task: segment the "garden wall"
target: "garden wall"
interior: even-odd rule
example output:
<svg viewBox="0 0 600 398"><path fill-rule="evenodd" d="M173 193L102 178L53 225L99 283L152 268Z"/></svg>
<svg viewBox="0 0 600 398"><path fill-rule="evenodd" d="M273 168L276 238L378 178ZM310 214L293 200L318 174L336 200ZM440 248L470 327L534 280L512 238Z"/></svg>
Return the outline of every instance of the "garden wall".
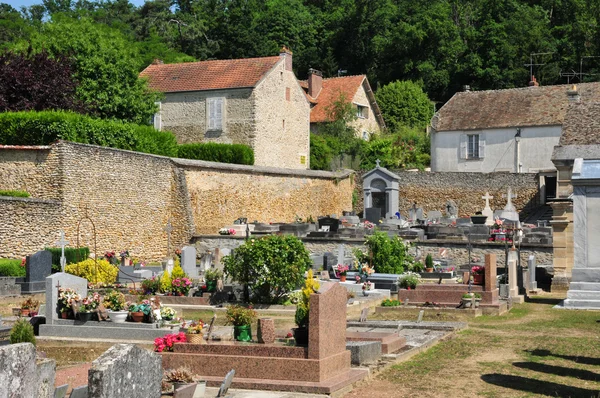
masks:
<svg viewBox="0 0 600 398"><path fill-rule="evenodd" d="M436 172L391 170L400 177L399 186L399 204L402 215L406 217L408 210L415 202L426 211L439 210L445 214L446 201L450 199L454 200L458 206L459 215L466 217L482 210L486 202L480 198L488 191L493 198L490 202L490 207L494 210L502 210L508 200L501 195L506 195L509 186L517 197L513 199L513 203L519 212L540 205L537 173L510 173L504 172L490 173ZM357 202L355 207L358 212L363 212L362 176L365 172L357 176Z"/></svg>

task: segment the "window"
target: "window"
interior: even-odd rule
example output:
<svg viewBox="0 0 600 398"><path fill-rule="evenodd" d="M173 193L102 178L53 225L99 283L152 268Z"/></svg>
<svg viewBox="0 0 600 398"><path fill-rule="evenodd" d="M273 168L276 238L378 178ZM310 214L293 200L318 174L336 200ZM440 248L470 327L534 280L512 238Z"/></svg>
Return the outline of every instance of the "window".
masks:
<svg viewBox="0 0 600 398"><path fill-rule="evenodd" d="M369 136L370 136L368 132L367 131L363 131L362 134L362 139L365 141L369 141Z"/></svg>
<svg viewBox="0 0 600 398"><path fill-rule="evenodd" d="M368 118L368 109L366 106L358 105L357 106L357 117L360 118Z"/></svg>
<svg viewBox="0 0 600 398"><path fill-rule="evenodd" d="M480 134L473 134L467 136L468 141L467 148L467 158L471 159L476 158L480 158L479 147L480 142L479 135Z"/></svg>
<svg viewBox="0 0 600 398"><path fill-rule="evenodd" d="M154 127L155 129L160 131L162 126L161 117L161 102L156 102L155 104L158 108L158 112L153 115L151 119L151 123Z"/></svg>
<svg viewBox="0 0 600 398"><path fill-rule="evenodd" d="M207 120L208 130L223 130L224 99L225 98L207 98Z"/></svg>
<svg viewBox="0 0 600 398"><path fill-rule="evenodd" d="M285 95L286 101L290 101L291 99L291 89L288 87L287 86L285 93Z"/></svg>

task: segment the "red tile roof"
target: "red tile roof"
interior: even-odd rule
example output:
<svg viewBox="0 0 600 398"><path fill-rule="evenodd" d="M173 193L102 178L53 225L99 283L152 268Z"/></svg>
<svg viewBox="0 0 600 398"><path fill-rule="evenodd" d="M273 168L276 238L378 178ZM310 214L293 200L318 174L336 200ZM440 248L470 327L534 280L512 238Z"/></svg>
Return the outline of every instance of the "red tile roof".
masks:
<svg viewBox="0 0 600 398"><path fill-rule="evenodd" d="M310 123L314 123L327 122L332 121L328 116L328 110L340 97L343 93L347 101L352 101L356 93L366 78L365 74L364 75L348 76L325 79L323 79L321 91L315 99L307 95L310 102L316 104L311 111ZM308 83L301 81L301 87L308 89Z"/></svg>
<svg viewBox="0 0 600 398"><path fill-rule="evenodd" d="M572 85L556 85L498 90L463 92L456 93L438 112L432 120L432 127L437 131L448 131L511 127L559 125L563 124L569 103L567 93ZM600 101L600 83L582 83L577 85L582 101Z"/></svg>
<svg viewBox="0 0 600 398"><path fill-rule="evenodd" d="M149 79L149 87L155 90L166 93L170 92L191 91L254 87L282 58L278 56L242 59L203 61L197 62L170 64L151 64L140 73L140 77L145 77Z"/></svg>

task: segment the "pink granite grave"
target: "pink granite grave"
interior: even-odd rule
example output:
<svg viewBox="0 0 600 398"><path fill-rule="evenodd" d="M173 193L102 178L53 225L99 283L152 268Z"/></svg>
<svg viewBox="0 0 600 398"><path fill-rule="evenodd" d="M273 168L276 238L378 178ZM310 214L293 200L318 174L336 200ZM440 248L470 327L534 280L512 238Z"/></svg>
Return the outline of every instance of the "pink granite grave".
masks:
<svg viewBox="0 0 600 398"><path fill-rule="evenodd" d="M228 371L235 368L234 388L240 388L330 394L366 377L368 370L350 368L351 354L346 348L346 308L347 296L346 289L338 284L327 284L316 294L310 296L309 330L309 342L308 347L287 346L272 344L227 343L198 345L188 344L176 344L173 353L162 353L164 369L186 366L194 373L200 375L211 386L218 386Z"/></svg>

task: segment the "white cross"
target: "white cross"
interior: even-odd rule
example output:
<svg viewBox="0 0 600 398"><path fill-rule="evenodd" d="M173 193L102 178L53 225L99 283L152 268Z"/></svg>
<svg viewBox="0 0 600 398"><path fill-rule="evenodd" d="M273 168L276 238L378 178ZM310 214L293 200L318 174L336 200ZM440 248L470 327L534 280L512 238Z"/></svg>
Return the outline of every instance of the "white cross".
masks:
<svg viewBox="0 0 600 398"><path fill-rule="evenodd" d="M503 198L507 198L507 208L512 207L512 199L517 198L517 195L512 193L511 187L509 187L508 190L507 195L502 194Z"/></svg>
<svg viewBox="0 0 600 398"><path fill-rule="evenodd" d="M378 158L376 161L376 167L379 168L380 166L380 161Z"/></svg>
<svg viewBox="0 0 600 398"><path fill-rule="evenodd" d="M65 246L69 244L69 243L70 242L66 241L64 231L60 230L60 238L55 244L56 246L60 246L61 248L61 256L60 260L61 272L65 272L64 271L66 264L66 258L64 252Z"/></svg>
<svg viewBox="0 0 600 398"><path fill-rule="evenodd" d="M486 203L485 207L488 208L489 208L489 200L494 198L492 197L494 196L490 196L488 191L484 196L480 197L486 201Z"/></svg>

